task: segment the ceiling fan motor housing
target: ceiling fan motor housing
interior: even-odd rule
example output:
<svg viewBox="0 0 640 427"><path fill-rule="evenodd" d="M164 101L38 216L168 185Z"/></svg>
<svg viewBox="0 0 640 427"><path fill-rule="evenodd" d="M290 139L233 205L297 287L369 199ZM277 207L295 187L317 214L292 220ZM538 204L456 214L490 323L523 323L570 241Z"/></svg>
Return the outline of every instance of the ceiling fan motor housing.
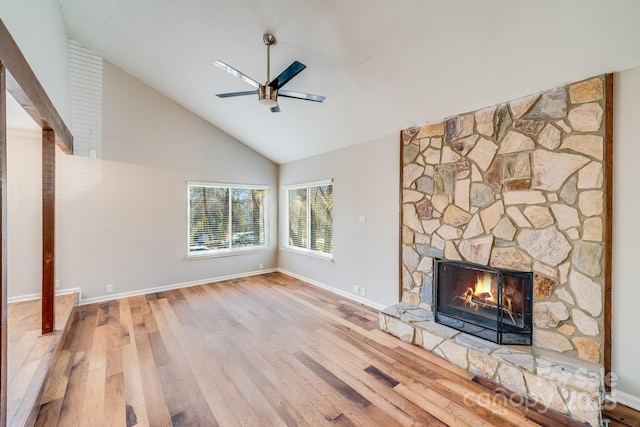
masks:
<svg viewBox="0 0 640 427"><path fill-rule="evenodd" d="M270 108L277 106L277 99L278 89L270 87L271 86L265 85L266 86L261 85L258 89L258 95L260 104Z"/></svg>

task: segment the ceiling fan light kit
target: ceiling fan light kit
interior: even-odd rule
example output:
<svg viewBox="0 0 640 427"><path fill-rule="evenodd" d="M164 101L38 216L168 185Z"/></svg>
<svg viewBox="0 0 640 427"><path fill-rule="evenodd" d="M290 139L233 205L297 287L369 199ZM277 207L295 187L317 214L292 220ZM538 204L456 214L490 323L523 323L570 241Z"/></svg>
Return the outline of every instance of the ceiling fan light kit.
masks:
<svg viewBox="0 0 640 427"><path fill-rule="evenodd" d="M259 103L264 106L270 108L271 112L280 112L280 108L278 104L278 95L289 98L299 99L317 102L323 102L326 98L323 96L283 90L279 90L299 73L307 67L298 61L295 61L274 79L270 80L270 46L276 43L276 38L271 34L267 33L263 35L263 41L267 48L267 81L263 86L253 79L249 77L220 60L214 60L212 63L221 69L236 77L254 87L257 90L216 94L219 98L225 98L257 94Z"/></svg>

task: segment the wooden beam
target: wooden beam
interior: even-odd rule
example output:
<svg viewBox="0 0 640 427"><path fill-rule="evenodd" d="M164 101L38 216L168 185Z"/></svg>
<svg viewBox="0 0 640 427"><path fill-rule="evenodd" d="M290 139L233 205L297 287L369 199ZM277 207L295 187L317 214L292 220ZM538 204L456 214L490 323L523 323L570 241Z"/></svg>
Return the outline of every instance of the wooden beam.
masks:
<svg viewBox="0 0 640 427"><path fill-rule="evenodd" d="M605 78L605 149L606 199L605 203L606 207L605 218L605 271L604 308L604 364L605 374L611 374L612 346L612 290L613 226L612 222L613 218L613 114L613 73L608 73ZM611 391L611 381L607 380L605 384L606 391Z"/></svg>
<svg viewBox="0 0 640 427"><path fill-rule="evenodd" d="M0 265L0 348L0 425L5 427L7 416L7 325L7 237L7 187L6 156L7 145L6 122L6 69L0 60L0 232L1 236Z"/></svg>
<svg viewBox="0 0 640 427"><path fill-rule="evenodd" d="M54 294L54 279L55 275L54 268L55 222L55 135L52 129L43 129L42 134L42 251L42 335L52 333L55 327L54 314L55 301Z"/></svg>
<svg viewBox="0 0 640 427"><path fill-rule="evenodd" d="M6 425L7 417L7 243L7 210L6 157L7 144L6 131L6 94L7 90L15 98L43 130L43 146L47 146L47 157L55 156L55 143L67 154L73 154L73 137L33 72L4 23L0 19L0 234L1 238L0 289L0 426ZM49 299L53 302L53 228L45 224L53 223L54 192L47 196L43 195L43 253L45 257L43 264L43 284L45 275L52 285L43 288L43 303ZM45 320L43 311L43 331L54 326L53 309L50 309ZM43 190L55 185L54 177L43 174ZM43 162L43 169L50 167ZM55 162L53 165L52 173L55 173ZM50 258L47 254L50 249ZM53 305L49 301L48 306Z"/></svg>
<svg viewBox="0 0 640 427"><path fill-rule="evenodd" d="M56 136L56 142L65 153L73 155L73 136L60 116L12 37L3 22L0 19L0 59L6 68L6 88L42 129L52 129Z"/></svg>

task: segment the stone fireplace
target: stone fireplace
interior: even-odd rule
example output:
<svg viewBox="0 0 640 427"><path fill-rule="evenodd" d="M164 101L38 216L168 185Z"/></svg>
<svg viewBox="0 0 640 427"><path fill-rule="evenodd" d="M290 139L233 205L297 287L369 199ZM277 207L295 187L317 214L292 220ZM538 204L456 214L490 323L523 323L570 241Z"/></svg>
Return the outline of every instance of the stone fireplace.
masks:
<svg viewBox="0 0 640 427"><path fill-rule="evenodd" d="M604 354L604 263L606 211L605 76L600 76L434 123L402 131L402 303L380 312L380 328L469 370L590 425L599 425L599 410L603 400ZM518 303L524 304L512 323L519 326L527 315L533 322L519 331L528 346L504 346L505 335L498 325L474 334L471 327L452 329L458 318L440 310L442 291L435 291L434 282L442 273L439 268L469 262L489 273L490 290L482 297L465 295L466 288L446 297L469 305L462 311L480 311L497 320L514 313L515 294L507 313L503 296L512 290L493 288L503 270L529 273L532 280L532 295ZM509 286L518 288L524 279L518 275ZM453 317L449 322L435 323L434 318ZM502 331L501 337L487 341L476 337L497 336ZM500 301L502 308L492 305Z"/></svg>

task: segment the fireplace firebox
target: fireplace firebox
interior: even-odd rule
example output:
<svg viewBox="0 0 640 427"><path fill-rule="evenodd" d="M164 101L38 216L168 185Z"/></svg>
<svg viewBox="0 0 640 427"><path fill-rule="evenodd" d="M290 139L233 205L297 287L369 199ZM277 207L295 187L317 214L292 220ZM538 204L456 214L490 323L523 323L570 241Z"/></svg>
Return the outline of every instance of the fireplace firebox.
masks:
<svg viewBox="0 0 640 427"><path fill-rule="evenodd" d="M532 291L533 273L498 269L466 262L436 259L434 266L434 277L433 296L435 320L440 323L499 344L532 345Z"/></svg>

